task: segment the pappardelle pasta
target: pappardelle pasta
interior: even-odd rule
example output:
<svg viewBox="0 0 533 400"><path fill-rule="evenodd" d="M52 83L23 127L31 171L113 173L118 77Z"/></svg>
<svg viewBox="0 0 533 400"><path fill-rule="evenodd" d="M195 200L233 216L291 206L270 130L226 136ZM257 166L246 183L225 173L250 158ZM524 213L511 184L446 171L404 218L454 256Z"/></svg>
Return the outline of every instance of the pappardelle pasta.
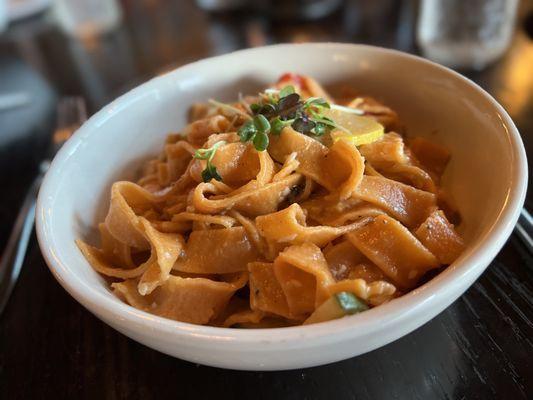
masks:
<svg viewBox="0 0 533 400"><path fill-rule="evenodd" d="M119 181L112 184L110 206L105 221L99 225L100 244L97 248L78 239L77 245L94 270L108 278L113 292L132 307L178 321L224 327L263 328L315 323L339 318L381 305L412 290L453 262L463 250L463 241L454 228L460 218L438 185L450 156L447 150L423 138L408 138L396 112L373 98L353 95L349 90L335 101L313 78L286 73L272 86L256 96L239 96L239 101L229 104L213 100L190 107L189 122L180 133L168 135L162 154L143 166L138 182Z"/></svg>

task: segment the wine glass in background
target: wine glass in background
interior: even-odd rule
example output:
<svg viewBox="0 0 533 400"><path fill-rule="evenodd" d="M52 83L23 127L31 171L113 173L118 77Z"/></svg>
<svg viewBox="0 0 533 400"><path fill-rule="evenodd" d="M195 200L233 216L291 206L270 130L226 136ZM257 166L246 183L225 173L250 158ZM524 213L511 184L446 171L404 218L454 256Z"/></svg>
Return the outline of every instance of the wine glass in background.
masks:
<svg viewBox="0 0 533 400"><path fill-rule="evenodd" d="M509 46L514 30L518 0L421 0L417 31L417 42L424 56L437 62L452 67L462 69L481 69L500 57Z"/></svg>

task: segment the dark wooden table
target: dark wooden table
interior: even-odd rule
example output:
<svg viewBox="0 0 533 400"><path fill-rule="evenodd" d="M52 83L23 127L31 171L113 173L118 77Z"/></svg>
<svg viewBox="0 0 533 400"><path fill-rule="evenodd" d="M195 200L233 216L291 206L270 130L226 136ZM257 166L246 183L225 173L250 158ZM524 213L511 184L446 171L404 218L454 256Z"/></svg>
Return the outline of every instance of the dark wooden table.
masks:
<svg viewBox="0 0 533 400"><path fill-rule="evenodd" d="M73 300L51 276L33 237L21 276L6 310L0 318L0 399L76 398L99 399L237 398L340 399L512 399L533 398L533 260L516 237L512 236L496 259L482 276L460 299L429 323L391 344L362 356L322 367L282 372L238 372L205 367L174 359L138 344L102 323ZM39 73L59 95L82 94L94 111L130 87L160 72L197 59L246 47L281 42L310 41L337 41L374 44L416 53L413 36L416 8L413 1L347 1L342 10L316 23L286 23L270 21L263 15L244 13L210 15L198 9L192 1L124 0L124 23L116 30L99 39L79 41L63 36L45 14L13 25L0 39L0 56L0 66L21 61ZM483 71L466 73L497 98L510 113L521 132L529 155L533 140L533 8L531 2L522 4L516 34L511 48L500 61ZM27 132L18 140L4 146L0 163L0 243L4 244L19 203L44 148L42 141L50 132L50 114L34 122L18 119ZM18 82L16 75L0 75L0 81ZM45 90L39 100L47 99L53 109L53 97ZM533 198L527 200L530 210Z"/></svg>

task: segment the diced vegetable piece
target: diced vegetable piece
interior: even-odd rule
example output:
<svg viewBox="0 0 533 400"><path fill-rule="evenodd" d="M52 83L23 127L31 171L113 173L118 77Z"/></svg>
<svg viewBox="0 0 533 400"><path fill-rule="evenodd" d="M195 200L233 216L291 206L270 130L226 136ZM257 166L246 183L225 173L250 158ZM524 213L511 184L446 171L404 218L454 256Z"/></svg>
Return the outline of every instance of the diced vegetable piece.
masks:
<svg viewBox="0 0 533 400"><path fill-rule="evenodd" d="M351 293L345 292L341 292L332 296L315 310L309 318L304 323L304 325L327 321L344 317L344 316L354 314L368 309L368 306L361 300Z"/></svg>
<svg viewBox="0 0 533 400"><path fill-rule="evenodd" d="M335 295L336 299L343 310L346 314L353 314L361 312L367 310L368 306L363 301L358 298L353 294L348 292L340 292Z"/></svg>

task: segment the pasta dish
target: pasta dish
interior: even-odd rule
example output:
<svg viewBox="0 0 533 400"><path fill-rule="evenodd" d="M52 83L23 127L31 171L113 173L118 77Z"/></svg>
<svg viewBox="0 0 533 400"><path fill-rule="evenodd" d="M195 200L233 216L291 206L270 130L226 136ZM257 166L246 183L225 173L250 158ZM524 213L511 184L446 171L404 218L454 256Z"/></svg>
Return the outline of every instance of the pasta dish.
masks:
<svg viewBox="0 0 533 400"><path fill-rule="evenodd" d="M242 96L232 104L211 100L191 106L188 125L178 133L169 134L161 154L140 168L138 182L120 181L112 184L109 211L99 227L100 243L97 248L78 239L77 245L94 270L106 277L113 292L131 306L156 315L188 323L237 328L264 328L316 323L358 313L382 305L428 281L456 259L465 247L454 226L461 222L451 200L438 186L450 156L447 150L427 139L410 137L396 112L372 97L365 97L349 88L334 98L311 77L288 73L258 95Z"/></svg>

